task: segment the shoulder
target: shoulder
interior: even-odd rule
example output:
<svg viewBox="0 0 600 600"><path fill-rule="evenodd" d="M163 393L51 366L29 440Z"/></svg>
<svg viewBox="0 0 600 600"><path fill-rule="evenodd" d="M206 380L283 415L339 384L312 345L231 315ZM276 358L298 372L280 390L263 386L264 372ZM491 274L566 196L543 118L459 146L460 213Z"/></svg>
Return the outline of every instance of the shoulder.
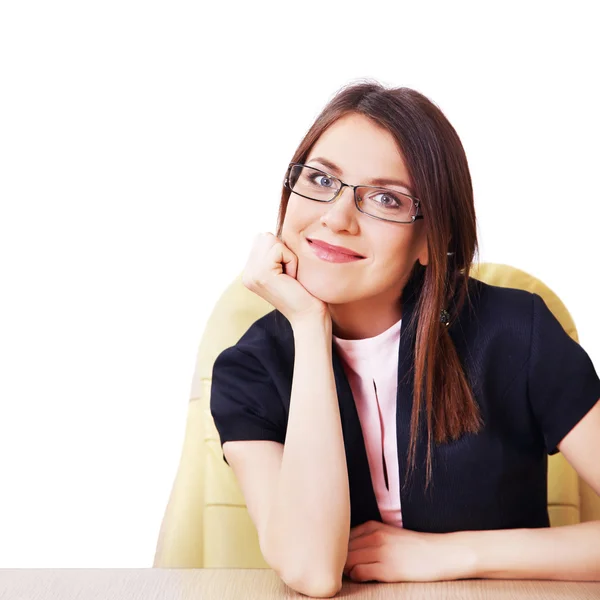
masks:
<svg viewBox="0 0 600 600"><path fill-rule="evenodd" d="M277 375L287 371L291 361L293 369L293 332L290 324L286 317L277 310L273 310L252 323L235 344L226 348L216 357L213 368L213 377L220 370L226 368L232 373L237 367L241 372L250 370L255 374L261 372L270 375L272 379L276 379Z"/></svg>
<svg viewBox="0 0 600 600"><path fill-rule="evenodd" d="M468 287L469 293L458 313L458 318L450 327L450 335L463 335L469 341L473 343L486 343L496 340L500 340L528 347L530 341L536 307L545 308L544 300L538 295L526 290L508 287L495 286L470 277Z"/></svg>
<svg viewBox="0 0 600 600"><path fill-rule="evenodd" d="M534 327L535 303L544 303L540 296L526 290L492 285L470 277L468 286L469 295L463 304L456 319L450 324L449 331L457 350L479 377L489 377L494 373L500 374L502 379L509 380L526 364L529 358Z"/></svg>
<svg viewBox="0 0 600 600"><path fill-rule="evenodd" d="M254 321L235 344L224 349L215 359L212 370L210 405L212 415L223 442L236 439L270 439L282 442L287 418L286 391L293 372L293 359L289 357L293 350L290 346L291 326L282 314L275 310Z"/></svg>
<svg viewBox="0 0 600 600"><path fill-rule="evenodd" d="M284 345L293 339L293 332L290 323L282 313L277 310L272 310L252 323L236 344L240 349L275 345Z"/></svg>
<svg viewBox="0 0 600 600"><path fill-rule="evenodd" d="M287 418L287 406L283 400L287 374L284 362L288 345L286 318L280 313L273 311L254 322L234 345L224 349L216 358L213 366L210 390L210 410L222 444L228 441L243 440L268 440L284 443Z"/></svg>
<svg viewBox="0 0 600 600"><path fill-rule="evenodd" d="M293 343L293 332L290 324L286 317L277 310L273 310L255 321L250 326L233 347L238 351L243 353L260 357L275 357L288 352Z"/></svg>
<svg viewBox="0 0 600 600"><path fill-rule="evenodd" d="M547 300L536 292L522 289L491 285L471 277L469 281L470 299L470 307L462 311L462 315L467 323L471 319L477 322L478 326L482 326L492 331L510 331L517 336L532 341L534 337L544 331L556 330L570 338L569 331L574 327L569 313L557 297L553 295Z"/></svg>
<svg viewBox="0 0 600 600"><path fill-rule="evenodd" d="M536 298L541 299L538 295L532 292L518 288L495 286L474 278L469 278L469 294L472 305L480 319L493 322L500 320L511 322L531 322L532 318L533 304Z"/></svg>

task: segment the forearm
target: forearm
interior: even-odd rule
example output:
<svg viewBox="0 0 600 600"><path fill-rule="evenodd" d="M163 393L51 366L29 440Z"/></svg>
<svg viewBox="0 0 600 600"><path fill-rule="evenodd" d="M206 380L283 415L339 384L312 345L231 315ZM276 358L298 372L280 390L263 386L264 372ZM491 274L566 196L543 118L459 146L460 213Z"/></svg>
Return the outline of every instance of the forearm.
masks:
<svg viewBox="0 0 600 600"><path fill-rule="evenodd" d="M328 587L340 583L347 552L350 523L350 506L348 476L337 394L332 365L331 346L331 321L317 319L299 324L294 328L295 358L288 423L277 489L267 522L266 540L270 551L283 571L295 582L314 577Z"/></svg>
<svg viewBox="0 0 600 600"><path fill-rule="evenodd" d="M449 542L455 543L463 547L466 560L464 577L477 578L514 579L587 580L600 580L600 520L568 526L533 529L523 529L457 532L444 535L450 536Z"/></svg>

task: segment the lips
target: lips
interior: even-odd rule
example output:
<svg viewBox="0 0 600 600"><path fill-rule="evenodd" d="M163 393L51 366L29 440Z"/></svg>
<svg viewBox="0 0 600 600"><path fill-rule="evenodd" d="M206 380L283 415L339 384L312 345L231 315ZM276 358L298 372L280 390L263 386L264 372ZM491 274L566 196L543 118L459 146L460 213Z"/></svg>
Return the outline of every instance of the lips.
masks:
<svg viewBox="0 0 600 600"><path fill-rule="evenodd" d="M343 247L329 244L321 240L307 238L308 243L319 247L327 251L337 254L353 257L364 258L364 257L353 250Z"/></svg>

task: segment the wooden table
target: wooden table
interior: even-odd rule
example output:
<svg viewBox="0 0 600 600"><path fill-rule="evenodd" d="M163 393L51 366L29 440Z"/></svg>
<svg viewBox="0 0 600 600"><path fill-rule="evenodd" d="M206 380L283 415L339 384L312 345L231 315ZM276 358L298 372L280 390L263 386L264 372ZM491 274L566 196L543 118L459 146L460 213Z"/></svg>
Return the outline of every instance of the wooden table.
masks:
<svg viewBox="0 0 600 600"><path fill-rule="evenodd" d="M201 600L263 600L307 597L290 590L271 570L261 569L147 569L0 569L0 600L106 600L136 599ZM506 600L535 598L539 600L600 599L600 582L567 582L503 580L467 580L447 582L382 584L378 583L360 584L345 580L343 589L335 598L344 598L378 600L390 599L415 600L419 599L470 600L502 599Z"/></svg>

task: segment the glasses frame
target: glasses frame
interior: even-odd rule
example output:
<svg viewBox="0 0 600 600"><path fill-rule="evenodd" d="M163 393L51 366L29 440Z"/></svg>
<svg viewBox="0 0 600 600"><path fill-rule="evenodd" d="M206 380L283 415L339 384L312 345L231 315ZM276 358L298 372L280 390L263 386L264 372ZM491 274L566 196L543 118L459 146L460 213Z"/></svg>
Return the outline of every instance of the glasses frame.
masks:
<svg viewBox="0 0 600 600"><path fill-rule="evenodd" d="M358 211L367 216L375 219L393 223L407 224L411 224L420 219L424 219L423 215L419 214L420 200L412 195L378 186L360 185L354 185L343 182L340 178L321 169L300 163L289 163L284 180L284 187L290 190L290 192L316 202L330 203L336 200L341 194L344 188L348 187L353 190L355 205ZM364 188L381 190L385 190L391 193L398 193L411 199L417 213L411 217L411 221L398 221L372 215L364 211L360 207L356 188ZM289 176L291 168L295 166L305 167L322 173L330 178L340 182L341 186L332 200L320 200L309 197L294 191L289 184Z"/></svg>

